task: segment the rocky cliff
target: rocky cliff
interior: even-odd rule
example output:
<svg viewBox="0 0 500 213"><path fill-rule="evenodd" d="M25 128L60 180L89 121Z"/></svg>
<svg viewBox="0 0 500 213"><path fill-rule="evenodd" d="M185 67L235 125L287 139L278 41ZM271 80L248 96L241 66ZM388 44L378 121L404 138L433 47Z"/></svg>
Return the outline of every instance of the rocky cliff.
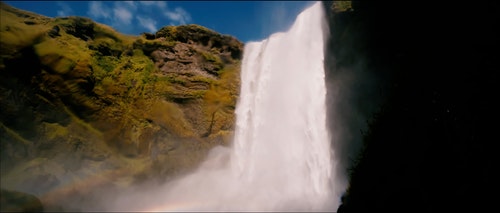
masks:
<svg viewBox="0 0 500 213"><path fill-rule="evenodd" d="M482 1L475 4L451 2L354 1L349 5L343 0L335 5L329 4L328 9L331 34L327 64L329 82L339 83L335 78L340 78L340 85L330 87L329 92L336 91L341 95L330 97L333 107L338 113L330 112L331 120L346 124L342 144L336 144L342 165L346 165L349 172L349 187L337 212L487 212L489 208L496 207L492 187L496 181L493 176L498 158L492 143L497 140L495 125L498 106L495 101L499 66L498 62L499 38L498 30L499 6L495 1ZM341 84L347 78L348 84Z"/></svg>
<svg viewBox="0 0 500 213"><path fill-rule="evenodd" d="M235 123L234 111L239 90L239 73L243 44L231 36L222 35L201 26L193 25L164 27L154 34L144 34L140 36L130 36L119 34L109 27L81 17L50 18L14 8L0 2L0 102L1 178L2 188L36 194L50 210L62 210L56 205L70 197L84 197L102 187L121 187L155 178L162 181L193 168L202 160L208 149L217 145L228 145Z"/></svg>

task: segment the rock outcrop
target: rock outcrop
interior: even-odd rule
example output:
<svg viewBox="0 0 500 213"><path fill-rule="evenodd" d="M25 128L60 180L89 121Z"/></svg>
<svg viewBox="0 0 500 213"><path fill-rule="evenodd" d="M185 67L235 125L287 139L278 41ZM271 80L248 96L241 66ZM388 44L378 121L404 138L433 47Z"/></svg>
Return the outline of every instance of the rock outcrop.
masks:
<svg viewBox="0 0 500 213"><path fill-rule="evenodd" d="M195 25L163 27L155 35L128 36L117 33L111 28L81 17L50 18L13 8L1 2L0 55L0 126L2 187L34 194L40 197L49 210L60 210L64 198L89 195L93 189L106 186L121 187L151 179L162 181L193 168L202 160L208 150L217 145L228 145L234 128L235 117L234 111L239 91L239 73L243 44L231 36L222 35L203 27ZM69 184L70 188L60 189Z"/></svg>

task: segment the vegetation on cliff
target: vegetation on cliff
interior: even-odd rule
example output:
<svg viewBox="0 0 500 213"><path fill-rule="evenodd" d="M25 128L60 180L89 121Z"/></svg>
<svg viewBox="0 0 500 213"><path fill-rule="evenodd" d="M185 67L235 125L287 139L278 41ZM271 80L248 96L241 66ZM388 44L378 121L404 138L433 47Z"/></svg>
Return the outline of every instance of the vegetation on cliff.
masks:
<svg viewBox="0 0 500 213"><path fill-rule="evenodd" d="M239 91L239 73L243 44L231 36L221 35L204 27L193 25L164 27L154 35L129 36L118 33L109 27L82 17L64 17L50 18L13 8L2 2L0 21L0 114L1 164L2 186L43 196L42 202L49 200L49 196L60 196L54 190L66 181L76 181L83 175L98 175L102 183L131 182L153 177L165 178L194 167L204 156L207 150L216 145L228 145L234 126L235 118L234 111ZM120 178L116 173L119 169Z"/></svg>

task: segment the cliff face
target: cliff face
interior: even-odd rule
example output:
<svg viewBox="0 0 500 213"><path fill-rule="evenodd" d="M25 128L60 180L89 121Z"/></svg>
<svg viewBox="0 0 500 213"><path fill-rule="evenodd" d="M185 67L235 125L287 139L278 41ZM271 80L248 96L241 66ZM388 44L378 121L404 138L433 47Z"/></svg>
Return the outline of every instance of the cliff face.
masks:
<svg viewBox="0 0 500 213"><path fill-rule="evenodd" d="M73 196L72 190L87 186L80 194L90 193L92 188L119 182L124 186L155 177L161 180L192 168L200 162L208 149L216 145L227 145L234 128L234 111L239 90L239 73L243 44L232 37L219 34L201 26L193 25L164 27L155 34L146 34L137 37L123 35L106 26L82 17L50 18L19 10L1 3L0 56L0 124L2 188L22 191L38 195L45 204L65 196ZM90 186L83 177L94 178ZM71 191L59 188L73 184Z"/></svg>
<svg viewBox="0 0 500 213"><path fill-rule="evenodd" d="M341 96L331 104L341 110L340 115L349 136L340 144L335 144L349 173L349 187L337 212L484 212L495 203L488 194L492 193L494 162L498 161L492 145L496 135L491 120L498 108L494 100L498 75L498 33L495 29L498 24L498 3L491 1L484 1L475 5L454 3L390 2L352 1L352 10L340 10L329 7L331 38L329 46L329 58L327 65L329 81L336 82L335 78L350 76L350 84L339 86ZM356 116L363 117L364 126L352 120ZM362 144L351 144L357 138ZM355 151L361 148L361 152L357 156ZM350 155L355 156L350 159L342 156Z"/></svg>

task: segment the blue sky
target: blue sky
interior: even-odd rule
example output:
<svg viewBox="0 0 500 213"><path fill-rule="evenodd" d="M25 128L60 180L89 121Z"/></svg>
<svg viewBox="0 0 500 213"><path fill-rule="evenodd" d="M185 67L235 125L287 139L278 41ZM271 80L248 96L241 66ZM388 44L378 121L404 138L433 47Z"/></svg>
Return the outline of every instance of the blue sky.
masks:
<svg viewBox="0 0 500 213"><path fill-rule="evenodd" d="M50 17L65 16L81 16L88 17L100 23L106 24L123 33L133 35L138 35L143 32L155 32L162 27L167 25L198 24L214 30L220 33L234 36L243 42L258 41L266 38L273 33L287 30L301 11L314 2L308 1L3 1L6 3L17 8L30 11Z"/></svg>

